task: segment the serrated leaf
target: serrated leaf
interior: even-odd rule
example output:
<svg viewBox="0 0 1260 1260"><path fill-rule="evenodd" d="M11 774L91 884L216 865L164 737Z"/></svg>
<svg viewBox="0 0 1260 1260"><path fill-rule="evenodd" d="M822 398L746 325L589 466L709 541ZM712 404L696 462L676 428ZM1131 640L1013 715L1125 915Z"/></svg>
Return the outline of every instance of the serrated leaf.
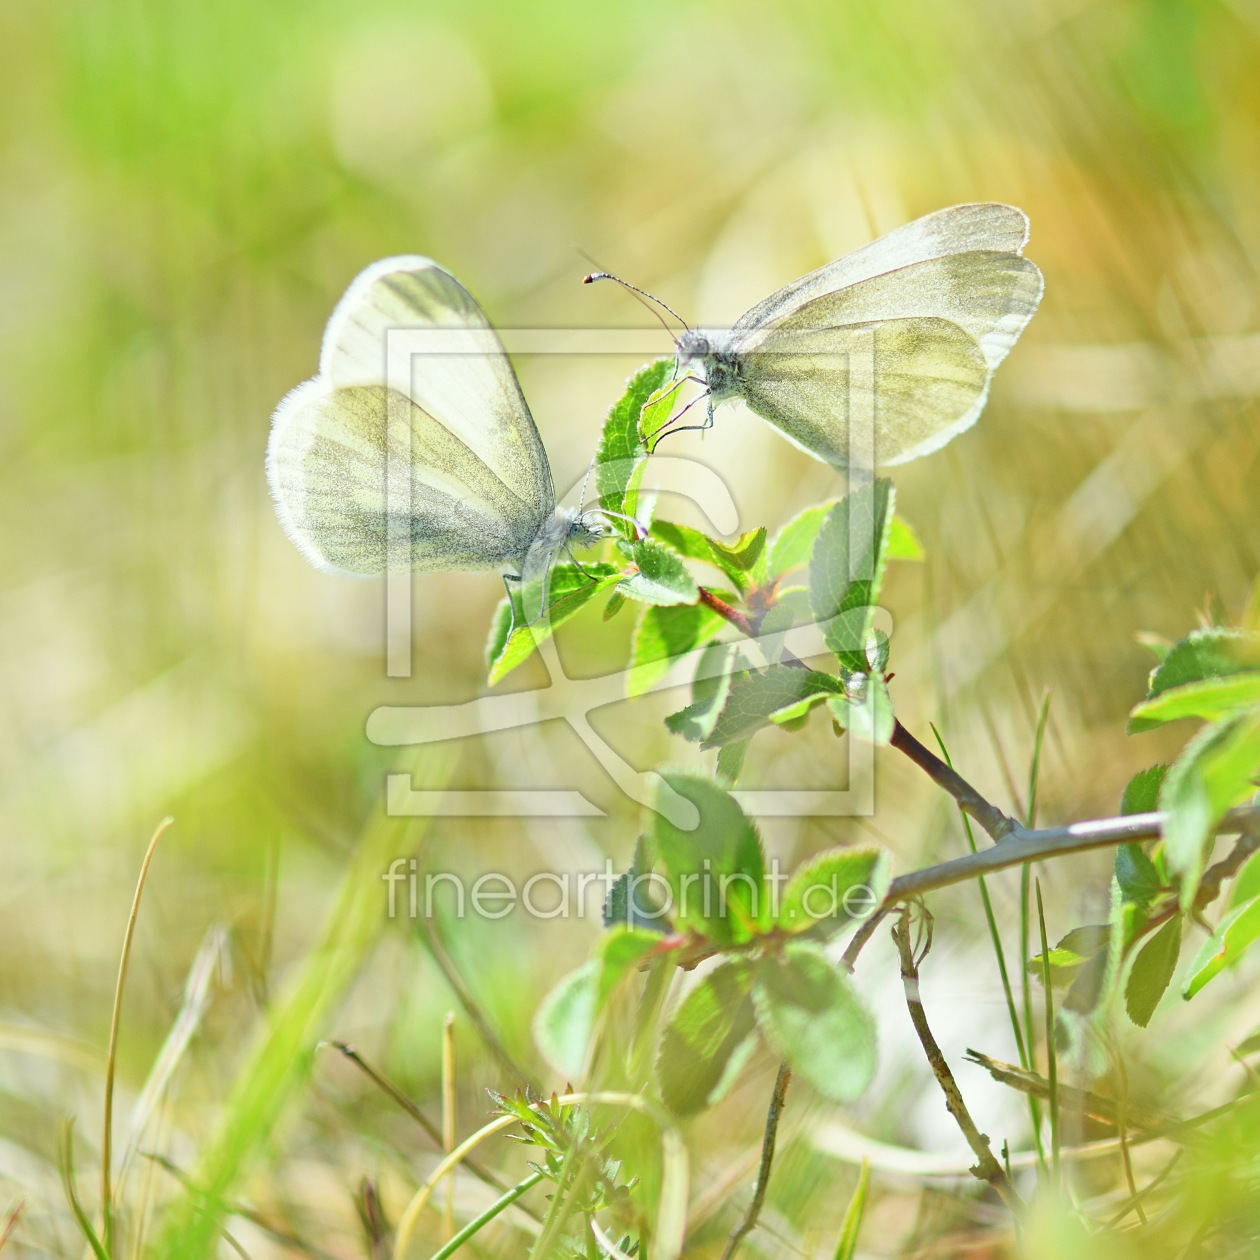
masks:
<svg viewBox="0 0 1260 1260"><path fill-rule="evenodd" d="M1160 928L1144 945L1134 960L1125 989L1126 1010L1131 1020L1140 1027L1146 1027L1174 974L1180 953L1182 928L1180 916L1175 916Z"/></svg>
<svg viewBox="0 0 1260 1260"><path fill-rule="evenodd" d="M700 597L696 582L677 553L650 539L638 539L631 546L632 560L639 571L623 578L617 588L618 593L643 602L660 605L695 604Z"/></svg>
<svg viewBox="0 0 1260 1260"><path fill-rule="evenodd" d="M668 672L673 660L714 638L726 623L721 617L706 606L698 603L667 606L651 604L643 606L637 621L631 650L630 667L626 675L626 695L632 697L645 693Z"/></svg>
<svg viewBox="0 0 1260 1260"><path fill-rule="evenodd" d="M1119 845L1114 860L1114 874L1125 900L1144 907L1161 891L1162 883L1157 869L1140 844L1133 843Z"/></svg>
<svg viewBox="0 0 1260 1260"><path fill-rule="evenodd" d="M647 871L640 871L637 865L617 877L610 888L602 910L602 917L605 928L621 925L660 934L665 932L669 925L664 910L653 897L651 891L652 880Z"/></svg>
<svg viewBox="0 0 1260 1260"><path fill-rule="evenodd" d="M589 1044L598 1010L599 980L601 965L598 959L592 959L582 967L564 977L551 991L538 1008L533 1021L534 1040L546 1061L560 1075L570 1081L578 1081L584 1072Z"/></svg>
<svg viewBox="0 0 1260 1260"><path fill-rule="evenodd" d="M745 961L736 958L721 964L692 988L670 1018L663 1034L657 1061L657 1075L663 1101L674 1114L681 1116L694 1115L718 1100L733 1077L730 1061L743 1059L752 1047L751 1036L756 1027L750 993L752 980L750 969Z"/></svg>
<svg viewBox="0 0 1260 1260"><path fill-rule="evenodd" d="M1260 633L1222 627L1194 630L1173 646L1159 666L1150 674L1147 701L1170 689L1212 678L1224 677L1246 671L1260 670Z"/></svg>
<svg viewBox="0 0 1260 1260"><path fill-rule="evenodd" d="M668 716L664 722L670 731L692 742L700 742L707 739L721 714L735 677L746 671L747 663L734 645L716 643L711 645L702 653L692 685L692 702L682 710Z"/></svg>
<svg viewBox="0 0 1260 1260"><path fill-rule="evenodd" d="M647 456L639 431L640 418L644 405L672 372L673 359L660 359L646 365L628 379L625 393L610 409L604 423L596 458L596 484L601 509L633 517L636 513L639 489ZM633 526L612 519L627 538L633 535Z"/></svg>
<svg viewBox="0 0 1260 1260"><path fill-rule="evenodd" d="M1183 718L1197 718L1214 722L1241 707L1260 705L1260 670L1249 670L1224 677L1204 679L1164 690L1151 699L1140 703L1131 710L1127 729L1130 734L1140 733Z"/></svg>
<svg viewBox="0 0 1260 1260"><path fill-rule="evenodd" d="M1121 814L1126 815L1154 812L1159 808L1158 800L1160 788L1168 769L1168 763L1158 763L1134 774L1124 789L1120 809Z"/></svg>
<svg viewBox="0 0 1260 1260"><path fill-rule="evenodd" d="M672 896L671 918L678 932L694 931L720 945L747 941L768 922L769 908L764 886L764 859L759 834L730 793L717 782L689 772L668 770L661 775L669 788L695 805L700 817L696 829L685 832L659 813L649 812L645 827L648 855L663 865Z"/></svg>
<svg viewBox="0 0 1260 1260"><path fill-rule="evenodd" d="M862 673L866 668L864 648L878 598L886 563L889 528L896 498L890 481L881 479L852 491L829 511L818 533L810 561L810 592L815 620L828 624L824 634L828 645L847 669ZM856 624L846 615L857 612Z"/></svg>
<svg viewBox="0 0 1260 1260"><path fill-rule="evenodd" d="M895 718L887 686L882 677L855 673L848 677L843 694L828 699L827 703L835 720L858 739L879 746L886 746L892 738Z"/></svg>
<svg viewBox="0 0 1260 1260"><path fill-rule="evenodd" d="M925 551L913 527L900 516L894 516L891 522L886 555L888 560L921 561L925 559Z"/></svg>
<svg viewBox="0 0 1260 1260"><path fill-rule="evenodd" d="M821 926L829 935L855 919L865 919L882 903L891 880L891 855L878 845L833 848L819 853L794 871L784 890L776 921L781 930L795 934Z"/></svg>
<svg viewBox="0 0 1260 1260"><path fill-rule="evenodd" d="M820 528L827 514L840 500L834 499L807 508L782 526L770 543L768 551L768 575L777 578L807 564Z"/></svg>
<svg viewBox="0 0 1260 1260"><path fill-rule="evenodd" d="M716 767L718 776L728 786L733 787L738 781L742 770L749 741L743 740L726 744L718 750Z"/></svg>
<svg viewBox="0 0 1260 1260"><path fill-rule="evenodd" d="M1229 809L1243 801L1254 791L1253 781L1260 772L1260 709L1248 710L1199 731L1164 777L1159 799L1161 808L1169 812L1163 828L1163 851L1170 870L1181 876L1181 905L1187 910L1194 900L1214 835L1213 828Z"/></svg>
<svg viewBox="0 0 1260 1260"><path fill-rule="evenodd" d="M785 945L779 956L764 959L758 967L752 993L759 1027L774 1051L788 1062L794 1075L834 1102L850 1102L868 1087L876 1066L875 1024L857 997L847 977L832 964L818 945L795 939Z"/></svg>
<svg viewBox="0 0 1260 1260"><path fill-rule="evenodd" d="M615 585L622 575L614 566L601 562L583 565L594 581L577 570L575 566L553 566L548 583L549 602L546 613L531 624L524 624L519 602L516 608L517 623L509 640L507 634L512 615L508 597L504 597L496 608L487 645L488 681L495 684L531 656L539 643L550 637L556 628L572 617L597 595Z"/></svg>
<svg viewBox="0 0 1260 1260"><path fill-rule="evenodd" d="M686 382L685 377L673 381L667 380L656 389L652 393L643 405L639 421L639 435L649 451L653 450L655 446L654 439L668 423L673 414L675 405Z"/></svg>
<svg viewBox="0 0 1260 1260"><path fill-rule="evenodd" d="M771 722L771 715L790 710L789 716L799 716L796 710L842 691L842 685L838 679L821 672L774 664L768 668L734 677L720 714L710 733L700 746L705 749L745 739Z"/></svg>
<svg viewBox="0 0 1260 1260"><path fill-rule="evenodd" d="M710 565L716 568L732 581L741 594L749 588L758 562L764 552L766 535L764 527L749 531L728 545L692 527L666 521L654 521L650 534L684 556Z"/></svg>
<svg viewBox="0 0 1260 1260"><path fill-rule="evenodd" d="M627 926L619 926L607 930L597 944L596 959L599 965L596 998L597 1010L602 1008L610 994L620 981L660 945L661 937L660 932Z"/></svg>
<svg viewBox="0 0 1260 1260"><path fill-rule="evenodd" d="M1191 966L1183 985L1183 997L1188 1000L1194 996L1209 982L1238 960L1241 956L1260 936L1260 897L1236 908L1225 917L1202 947Z"/></svg>

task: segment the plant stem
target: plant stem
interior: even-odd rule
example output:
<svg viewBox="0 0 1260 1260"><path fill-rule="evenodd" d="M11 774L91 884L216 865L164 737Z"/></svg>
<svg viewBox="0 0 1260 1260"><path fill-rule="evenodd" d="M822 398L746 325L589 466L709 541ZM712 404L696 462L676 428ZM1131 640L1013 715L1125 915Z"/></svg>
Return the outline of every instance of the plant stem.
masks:
<svg viewBox="0 0 1260 1260"><path fill-rule="evenodd" d="M455 1251L531 1188L543 1179L544 1173L536 1172L509 1190L497 1201L461 1230L433 1256L431 1260L447 1260Z"/></svg>
<svg viewBox="0 0 1260 1260"><path fill-rule="evenodd" d="M443 1135L435 1124L420 1110L418 1106L391 1081L366 1061L354 1046L338 1041L325 1042L353 1063L408 1115L418 1124L439 1150L444 1150ZM502 1194L509 1190L508 1185L478 1162L469 1157L464 1160L465 1166L484 1183ZM525 1211L539 1219L530 1209L522 1207Z"/></svg>
<svg viewBox="0 0 1260 1260"><path fill-rule="evenodd" d="M786 1060L780 1063L768 1110L763 1138L760 1164L751 1202L745 1215L732 1233L720 1260L730 1260L746 1235L755 1227L764 1202L772 1167L779 1124L787 1090L791 1079L791 1072Z"/></svg>
<svg viewBox="0 0 1260 1260"><path fill-rule="evenodd" d="M886 904L910 900L932 891L997 871L1052 857L1159 837L1166 815L1160 811L1075 823L1067 826L1030 831L1020 828L1007 839L984 850L934 866L911 872L892 881ZM1250 805L1230 810L1215 828L1217 835L1238 832L1260 824L1260 806Z"/></svg>
<svg viewBox="0 0 1260 1260"><path fill-rule="evenodd" d="M106 1253L113 1255L112 1166L112 1115L117 1046L122 1000L131 947L143 888L159 839L174 820L168 816L160 822L152 836L143 859L123 940L115 991L105 1075L101 1184L102 1240Z"/></svg>
<svg viewBox="0 0 1260 1260"><path fill-rule="evenodd" d="M978 1162L971 1170L974 1176L989 1183L1012 1211L1017 1211L1022 1205L1006 1173L991 1151L987 1136L980 1133L971 1117L951 1071L930 1029L920 995L918 970L911 945L909 931L910 910L907 906L902 912L892 932L901 959L901 974L910 1016L933 1073L945 1096L947 1108L953 1116Z"/></svg>
<svg viewBox="0 0 1260 1260"><path fill-rule="evenodd" d="M946 763L934 754L907 730L900 722L895 720L890 745L907 756L955 799L960 809L968 814L997 842L1004 840L1020 831L1019 824L994 806Z"/></svg>

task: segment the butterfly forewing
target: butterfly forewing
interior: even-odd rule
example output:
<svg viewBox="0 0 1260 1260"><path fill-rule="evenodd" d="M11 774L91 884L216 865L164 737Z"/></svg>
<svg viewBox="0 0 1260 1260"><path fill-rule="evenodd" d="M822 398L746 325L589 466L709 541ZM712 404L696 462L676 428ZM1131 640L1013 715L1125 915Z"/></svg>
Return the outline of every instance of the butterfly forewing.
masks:
<svg viewBox="0 0 1260 1260"><path fill-rule="evenodd" d="M555 501L547 456L505 349L478 303L456 279L433 261L415 255L377 262L354 281L331 317L321 355L321 372L333 386L386 383L405 390L412 402L450 431L524 503L546 503L548 515ZM386 362L387 344L392 362Z"/></svg>
<svg viewBox="0 0 1260 1260"><path fill-rule="evenodd" d="M872 459L876 465L895 464L927 453L973 422L983 403L990 373L979 344L959 326L939 318L888 320L838 327L784 329L761 339L758 348L744 357L743 396L749 407L810 453L842 469ZM852 435L850 422L853 417L874 419L874 433ZM858 390L874 390L869 401L856 396Z"/></svg>
<svg viewBox="0 0 1260 1260"><path fill-rule="evenodd" d="M355 280L335 310L324 337L319 375L287 395L275 412L267 462L268 477L285 530L309 559L321 567L366 574L384 573L387 538L409 540L410 568L416 572L479 569L521 564L556 507L547 457L502 344L474 299L452 276L426 258L403 257L376 263ZM411 493L403 492L405 518L387 528L386 453L393 422L402 423Z"/></svg>
<svg viewBox="0 0 1260 1260"><path fill-rule="evenodd" d="M998 203L982 203L948 207L902 226L782 288L746 313L733 327L739 334L773 321L817 297L914 264L954 254L981 251L1019 254L1028 239L1028 219L1018 208Z"/></svg>

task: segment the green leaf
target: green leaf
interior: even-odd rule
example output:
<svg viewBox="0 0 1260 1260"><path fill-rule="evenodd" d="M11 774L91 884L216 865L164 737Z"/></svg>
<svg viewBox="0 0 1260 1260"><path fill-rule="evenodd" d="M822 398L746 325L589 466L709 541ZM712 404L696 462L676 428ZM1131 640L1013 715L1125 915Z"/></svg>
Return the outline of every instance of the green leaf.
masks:
<svg viewBox="0 0 1260 1260"><path fill-rule="evenodd" d="M1050 970L1052 984L1056 987L1070 983L1076 979L1084 965L1090 962L1106 951L1109 943L1111 929L1109 924L1082 926L1067 933L1047 955L1046 962ZM1038 979L1042 978L1043 967L1041 954L1028 959L1028 972Z"/></svg>
<svg viewBox="0 0 1260 1260"><path fill-rule="evenodd" d="M639 422L639 434L650 452L655 449L654 439L668 423L674 412L675 405L686 381L683 377L676 380L667 380L653 392L644 405Z"/></svg>
<svg viewBox="0 0 1260 1260"><path fill-rule="evenodd" d="M596 959L598 963L597 1010L601 1009L619 982L661 944L661 934L657 931L626 926L619 926L608 929L596 945Z"/></svg>
<svg viewBox="0 0 1260 1260"><path fill-rule="evenodd" d="M728 1087L754 1044L755 1021L750 993L752 978L748 964L740 958L724 962L692 988L672 1015L663 1033L656 1069L663 1102L676 1116L694 1115L718 1100Z"/></svg>
<svg viewBox="0 0 1260 1260"><path fill-rule="evenodd" d="M855 919L865 919L882 903L891 881L891 855L882 847L870 845L833 848L818 854L794 871L785 888L775 924L782 930L794 935L821 926L829 935Z"/></svg>
<svg viewBox="0 0 1260 1260"><path fill-rule="evenodd" d="M695 805L700 819L694 831L683 831L658 812L649 813L646 828L648 853L663 864L672 897L672 919L677 931L694 931L720 945L747 941L769 920L769 909L764 887L764 859L759 834L734 798L719 783L689 772L668 770L661 775L668 787Z"/></svg>
<svg viewBox="0 0 1260 1260"><path fill-rule="evenodd" d="M828 706L837 722L860 740L879 746L885 746L890 742L894 727L894 714L886 683L878 676L854 673L847 679L844 694L827 699Z"/></svg>
<svg viewBox="0 0 1260 1260"><path fill-rule="evenodd" d="M1132 734L1154 729L1165 723L1184 718L1195 718L1214 721L1241 707L1260 705L1260 669L1222 677L1205 679L1164 690L1151 699L1140 703L1132 709L1127 730Z"/></svg>
<svg viewBox="0 0 1260 1260"><path fill-rule="evenodd" d="M1231 886L1228 908L1232 909L1255 898L1260 895L1260 853L1253 853L1238 872Z"/></svg>
<svg viewBox="0 0 1260 1260"><path fill-rule="evenodd" d="M638 493L648 452L640 437L640 417L644 406L672 372L673 359L659 359L643 367L628 380L625 395L608 410L596 456L596 484L601 509L634 517L638 504ZM627 522L618 522L614 522L627 538L633 536L633 527Z"/></svg>
<svg viewBox="0 0 1260 1260"><path fill-rule="evenodd" d="M921 561L925 559L925 551L917 535L910 524L898 516L894 516L890 527L886 558L890 560Z"/></svg>
<svg viewBox="0 0 1260 1260"><path fill-rule="evenodd" d="M548 583L549 601L546 615L529 624L524 624L519 601L516 606L516 625L509 640L506 634L512 617L507 595L496 608L487 645L488 681L495 684L527 659L554 630L576 614L593 598L616 583L622 575L614 566L601 562L584 565L586 572L594 577L594 581L570 565L553 567Z"/></svg>
<svg viewBox="0 0 1260 1260"><path fill-rule="evenodd" d="M694 528L666 521L654 521L650 534L684 556L710 565L719 570L733 582L742 595L751 585L755 568L765 549L766 533L764 527L747 532L730 544L723 543Z"/></svg>
<svg viewBox="0 0 1260 1260"><path fill-rule="evenodd" d="M632 645L629 671L626 676L626 695L632 697L645 693L667 673L674 659L711 640L726 624L723 618L704 605L698 603L667 606L652 604L644 605L637 622Z"/></svg>
<svg viewBox="0 0 1260 1260"><path fill-rule="evenodd" d="M781 665L774 665L765 669L735 676L716 722L701 747L708 748L745 739L772 721L772 715L785 714L789 720L807 711L809 706L843 690L839 680L825 673Z"/></svg>
<svg viewBox="0 0 1260 1260"><path fill-rule="evenodd" d="M1146 1027L1172 978L1178 961L1181 945L1181 918L1177 915L1162 926L1144 945L1134 961L1125 989L1126 1010L1131 1020L1140 1027Z"/></svg>
<svg viewBox="0 0 1260 1260"><path fill-rule="evenodd" d="M1195 630L1174 645L1161 663L1150 675L1147 700L1171 689L1208 679L1228 676L1242 672L1260 670L1260 633L1221 627Z"/></svg>
<svg viewBox="0 0 1260 1260"><path fill-rule="evenodd" d="M1168 768L1168 763L1158 763L1135 774L1124 789L1120 809L1121 814L1126 815L1154 812L1159 808L1158 798L1160 789Z"/></svg>
<svg viewBox="0 0 1260 1260"><path fill-rule="evenodd" d="M692 702L682 710L668 716L664 722L670 731L692 742L701 742L709 737L722 712L735 678L747 672L747 663L734 645L713 643L702 653L692 685Z"/></svg>
<svg viewBox="0 0 1260 1260"><path fill-rule="evenodd" d="M608 621L615 617L620 610L628 602L625 596L614 591L609 597L605 604L603 615L603 620Z"/></svg>
<svg viewBox="0 0 1260 1260"><path fill-rule="evenodd" d="M742 770L749 741L743 740L729 743L721 747L718 752L716 769L719 778L732 788L738 781Z"/></svg>
<svg viewBox="0 0 1260 1260"><path fill-rule="evenodd" d="M533 1021L534 1039L545 1059L554 1070L570 1082L579 1080L584 1072L589 1044L597 1015L601 964L598 959L591 959L582 967L564 977L551 991L539 1006Z"/></svg>
<svg viewBox="0 0 1260 1260"><path fill-rule="evenodd" d="M875 1025L848 981L817 944L796 939L786 944L779 956L764 959L759 965L752 993L759 1026L775 1053L787 1060L794 1075L813 1086L823 1096L838 1103L852 1101L864 1091L872 1079L876 1064Z"/></svg>
<svg viewBox="0 0 1260 1260"><path fill-rule="evenodd" d="M1145 908L1161 890L1162 884L1157 868L1140 844L1126 843L1118 847L1114 861L1114 874L1125 900Z"/></svg>
<svg viewBox="0 0 1260 1260"><path fill-rule="evenodd" d="M1188 1000L1194 996L1208 983L1240 958L1244 951L1260 937L1260 897L1236 908L1225 917L1202 947L1190 968L1183 986L1183 997Z"/></svg>
<svg viewBox="0 0 1260 1260"><path fill-rule="evenodd" d="M818 532L810 562L810 591L815 619L828 624L824 633L827 643L847 669L863 673L867 667L864 650L887 559L887 544L895 497L891 482L881 479L853 491L830 510Z"/></svg>
<svg viewBox="0 0 1260 1260"><path fill-rule="evenodd" d="M768 573L770 577L778 578L808 563L817 535L827 514L841 500L833 499L806 509L783 525L770 543L768 559Z"/></svg>
<svg viewBox="0 0 1260 1260"><path fill-rule="evenodd" d="M631 549L633 561L639 571L623 578L617 588L618 593L645 602L660 605L696 604L700 596L696 582L677 553L649 539L634 541Z"/></svg>
<svg viewBox="0 0 1260 1260"><path fill-rule="evenodd" d="M1246 799L1254 790L1253 780L1260 771L1260 709L1244 711L1217 724L1205 727L1194 737L1168 771L1160 791L1160 806L1169 812L1163 828L1163 850L1170 870L1181 876L1181 903L1184 910L1192 905L1214 836L1214 827L1228 810Z"/></svg>

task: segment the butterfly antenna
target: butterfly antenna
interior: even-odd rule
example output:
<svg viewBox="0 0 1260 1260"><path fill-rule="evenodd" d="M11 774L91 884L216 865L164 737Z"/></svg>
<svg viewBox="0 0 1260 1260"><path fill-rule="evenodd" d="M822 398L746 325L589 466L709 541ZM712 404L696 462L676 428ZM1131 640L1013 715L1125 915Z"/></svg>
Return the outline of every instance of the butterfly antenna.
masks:
<svg viewBox="0 0 1260 1260"><path fill-rule="evenodd" d="M585 496L591 475L594 470L598 456L598 452L592 458L583 482L579 502L578 510L579 514L584 510Z"/></svg>
<svg viewBox="0 0 1260 1260"><path fill-rule="evenodd" d="M674 317L686 331L691 331L686 321L662 300L644 290L605 270L600 270L588 274L583 279L584 285L607 279L615 281L633 294L638 295L636 299L644 305L662 325L673 341L678 345L678 339L658 311L648 303L654 303ZM583 252L582 256L594 264L595 260Z"/></svg>

